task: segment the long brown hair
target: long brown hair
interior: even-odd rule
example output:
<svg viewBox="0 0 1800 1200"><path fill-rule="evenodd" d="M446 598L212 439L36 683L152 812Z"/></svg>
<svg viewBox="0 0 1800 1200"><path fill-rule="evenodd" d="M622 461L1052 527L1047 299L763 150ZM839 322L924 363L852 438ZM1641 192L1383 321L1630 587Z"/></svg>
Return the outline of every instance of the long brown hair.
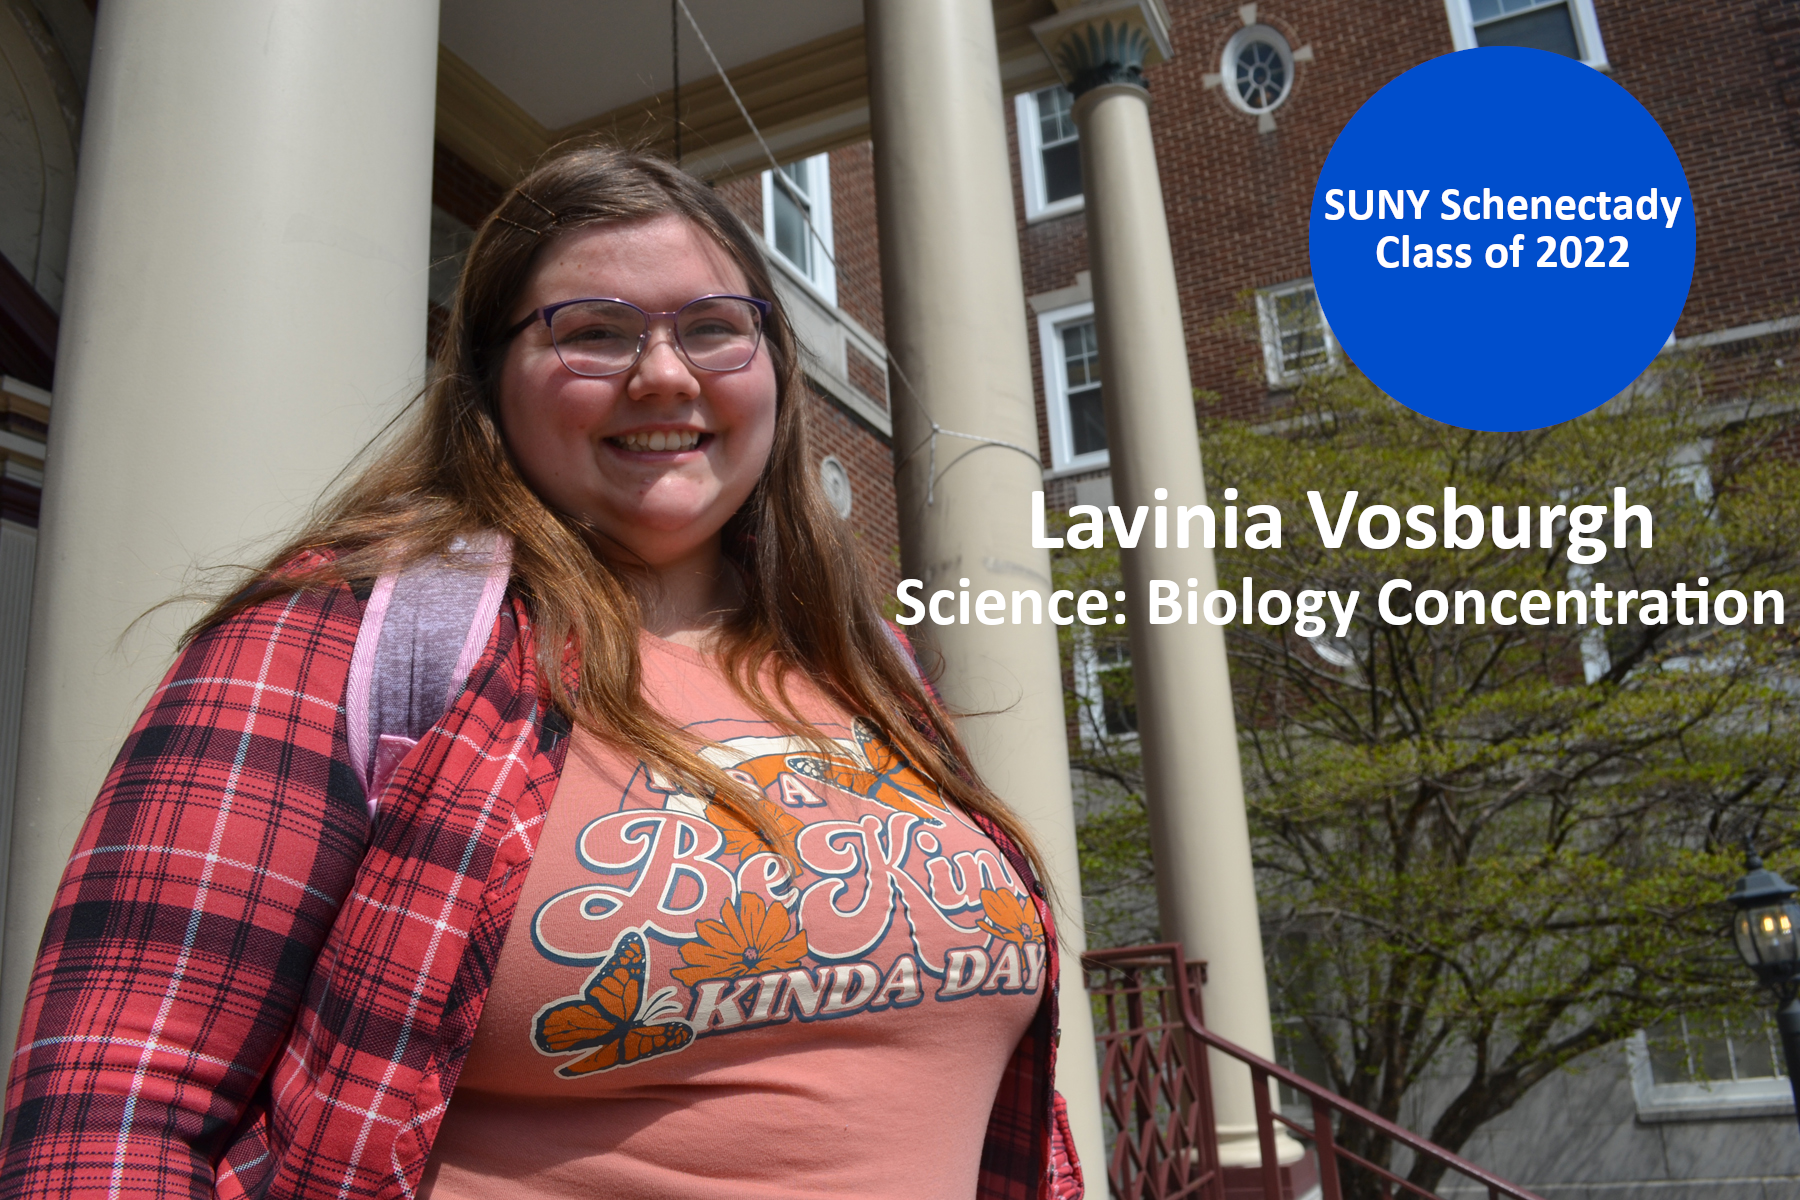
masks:
<svg viewBox="0 0 1800 1200"><path fill-rule="evenodd" d="M883 623L879 599L846 526L829 506L811 469L797 343L756 242L711 188L660 159L611 147L585 146L558 153L514 187L480 228L466 258L430 384L392 444L324 506L307 527L256 571L252 583L218 605L190 631L190 637L254 603L295 589L378 575L444 552L458 536L500 530L513 540L513 586L534 615L539 665L554 706L582 728L671 772L779 845L767 804L697 752L704 744L641 702L640 604L631 566L594 553L593 533L577 517L551 509L524 481L500 432L496 362L500 342L544 246L564 232L594 224L679 214L710 236L742 271L751 294L772 304L764 335L778 381L776 428L770 457L751 495L723 528L723 552L741 575L746 599L718 631L726 675L753 710L790 733L816 742L821 736L795 712L784 683L797 669L849 710L874 722L882 737L962 808L993 820L1043 870L1031 836L1008 807L980 783L962 743ZM327 565L299 572L286 565L315 551L330 551ZM578 662L576 686L563 683L565 646ZM774 679L774 700L759 684Z"/></svg>

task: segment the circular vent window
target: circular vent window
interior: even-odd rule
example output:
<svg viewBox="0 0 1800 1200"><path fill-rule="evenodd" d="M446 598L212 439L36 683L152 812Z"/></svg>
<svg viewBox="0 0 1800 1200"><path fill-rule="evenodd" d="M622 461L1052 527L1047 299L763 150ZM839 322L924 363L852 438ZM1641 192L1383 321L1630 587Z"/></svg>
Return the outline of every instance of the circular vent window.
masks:
<svg viewBox="0 0 1800 1200"><path fill-rule="evenodd" d="M1221 64L1221 76L1227 96L1236 107L1251 114L1267 114L1280 105L1291 91L1294 73L1293 53L1285 37L1275 29L1265 25L1252 25L1238 31L1227 44Z"/></svg>
<svg viewBox="0 0 1800 1200"><path fill-rule="evenodd" d="M840 516L847 519L851 514L853 502L851 485L848 471L838 458L828 455L821 461L819 469L820 481L827 499Z"/></svg>

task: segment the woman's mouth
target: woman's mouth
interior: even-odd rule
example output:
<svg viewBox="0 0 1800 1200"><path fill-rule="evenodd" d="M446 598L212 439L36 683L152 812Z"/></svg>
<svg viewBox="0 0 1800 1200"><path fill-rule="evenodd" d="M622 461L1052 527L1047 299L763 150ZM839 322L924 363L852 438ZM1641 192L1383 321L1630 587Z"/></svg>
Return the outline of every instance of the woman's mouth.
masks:
<svg viewBox="0 0 1800 1200"><path fill-rule="evenodd" d="M618 448L631 452L681 452L695 449L707 435L693 430L636 431L634 432L605 439Z"/></svg>

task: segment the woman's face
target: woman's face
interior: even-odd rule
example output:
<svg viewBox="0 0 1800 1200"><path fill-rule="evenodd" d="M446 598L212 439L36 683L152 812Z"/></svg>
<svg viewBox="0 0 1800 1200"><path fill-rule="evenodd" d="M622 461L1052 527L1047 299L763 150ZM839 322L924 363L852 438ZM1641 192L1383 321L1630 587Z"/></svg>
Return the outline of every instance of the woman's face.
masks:
<svg viewBox="0 0 1800 1200"><path fill-rule="evenodd" d="M552 507L585 521L637 559L659 568L717 554L720 529L751 493L770 455L775 429L777 381L765 339L748 365L729 373L698 370L677 350L670 321L655 321L641 357L629 371L601 378L573 374L561 361L542 320L533 322L509 344L498 384L501 430L528 484ZM649 312L672 312L697 296L748 293L743 272L709 236L682 216L665 215L637 221L592 226L562 235L548 246L509 319L515 321L546 305L577 298L618 298ZM660 434L674 448L648 449L651 434Z"/></svg>

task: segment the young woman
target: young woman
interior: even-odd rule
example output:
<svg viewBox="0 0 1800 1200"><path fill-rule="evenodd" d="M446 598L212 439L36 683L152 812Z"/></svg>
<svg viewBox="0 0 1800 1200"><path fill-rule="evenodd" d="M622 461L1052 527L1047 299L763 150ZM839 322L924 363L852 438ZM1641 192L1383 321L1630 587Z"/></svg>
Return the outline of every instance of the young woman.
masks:
<svg viewBox="0 0 1800 1200"><path fill-rule="evenodd" d="M1056 940L1027 831L985 787L894 634L811 470L795 344L754 241L707 187L652 158L587 148L548 161L508 195L471 247L434 380L413 426L326 514L200 625L128 739L79 840L47 928L12 1071L0 1151L0 1194L209 1196L1076 1196L1081 1188L1054 1093Z"/></svg>

